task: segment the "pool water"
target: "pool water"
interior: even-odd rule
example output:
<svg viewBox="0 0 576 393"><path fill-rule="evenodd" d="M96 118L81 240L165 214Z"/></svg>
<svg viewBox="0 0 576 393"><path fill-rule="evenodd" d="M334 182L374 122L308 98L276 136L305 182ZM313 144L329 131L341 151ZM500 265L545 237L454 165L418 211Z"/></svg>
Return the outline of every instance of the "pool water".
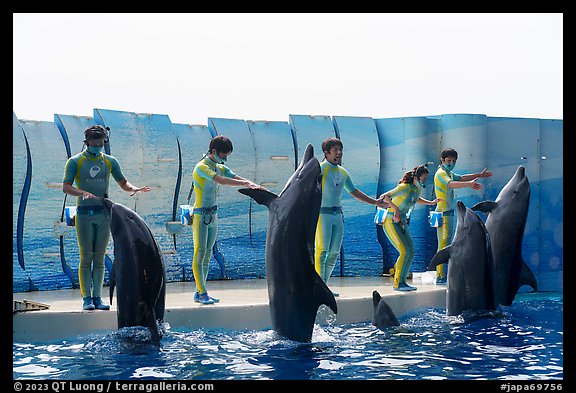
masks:
<svg viewBox="0 0 576 393"><path fill-rule="evenodd" d="M269 379L274 380L374 379L439 380L511 379L554 380L563 379L563 294L526 293L518 294L513 304L490 313L473 316L447 317L444 309L428 308L417 310L399 318L401 326L380 330L366 322L343 325L316 325L311 343L299 343L281 338L272 330L252 331L236 331L224 329L206 329L192 330L167 328L159 348L150 342L147 330L139 327L121 329L115 332L85 335L47 343L13 343L13 379L32 379L183 380Z"/></svg>

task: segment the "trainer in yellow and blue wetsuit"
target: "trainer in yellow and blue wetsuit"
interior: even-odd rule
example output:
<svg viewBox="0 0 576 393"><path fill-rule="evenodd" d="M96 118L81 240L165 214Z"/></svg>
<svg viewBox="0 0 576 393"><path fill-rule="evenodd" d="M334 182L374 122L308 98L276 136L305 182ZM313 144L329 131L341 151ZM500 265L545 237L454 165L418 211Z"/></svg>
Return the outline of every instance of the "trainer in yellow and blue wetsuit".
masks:
<svg viewBox="0 0 576 393"><path fill-rule="evenodd" d="M80 290L83 300L83 310L107 310L111 307L103 303L101 297L105 271L105 254L110 236L109 220L106 215L102 203L101 198L108 195L110 174L123 190L132 193L149 191L150 187L137 187L128 182L123 174L116 158L102 152L105 141L108 137L108 129L97 124L86 128L84 132L86 149L68 159L65 165L65 171L63 181L63 192L69 195L77 197L77 212L75 220L75 226L79 248L80 258L80 265L78 271Z"/></svg>
<svg viewBox="0 0 576 393"><path fill-rule="evenodd" d="M491 177L493 173L484 168L483 172L470 174L460 175L453 172L458 156L457 150L451 148L447 148L441 151L440 164L434 176L434 184L436 196L444 199L437 204L435 211L442 212L442 224L437 229L437 236L438 246L437 251L439 251L447 246L451 243L454 230L454 189L468 187L474 190L480 190L483 186L475 180L479 178ZM436 285L445 285L447 280L447 267L445 263L437 266L436 269L437 276Z"/></svg>
<svg viewBox="0 0 576 393"><path fill-rule="evenodd" d="M389 201L391 207L387 210L385 218L382 224L385 233L388 239L399 253L395 266L393 290L402 291L410 291L418 289L406 282L414 257L414 246L409 226L407 220L406 214L416 203L420 204L431 205L438 203L441 199L437 198L432 201L424 199L420 196L421 192L424 187L429 175L429 171L425 165L421 165L410 171L406 172L395 188L384 193L384 201Z"/></svg>
<svg viewBox="0 0 576 393"><path fill-rule="evenodd" d="M266 189L261 186L247 179L240 177L233 172L224 164L233 150L233 146L231 140L225 136L216 136L209 142L209 149L204 158L197 163L193 171L194 192L195 196L192 215L192 230L194 249L192 266L194 278L196 283L196 289L193 300L202 304L212 304L219 301L219 299L209 296L207 291L206 284L209 271L209 265L212 253L212 249L216 241L218 225L217 200L217 193L220 185L243 187L254 189Z"/></svg>
<svg viewBox="0 0 576 393"><path fill-rule="evenodd" d="M344 189L355 198L362 202L384 208L388 206L382 198L377 200L366 195L356 187L346 170L340 164L343 153L343 144L338 138L328 138L323 141L322 148L325 158L321 163L322 183L322 199L315 237L315 270L323 280L327 284L337 260L343 240L343 214L341 204L341 197ZM338 293L333 292L334 296L338 296Z"/></svg>

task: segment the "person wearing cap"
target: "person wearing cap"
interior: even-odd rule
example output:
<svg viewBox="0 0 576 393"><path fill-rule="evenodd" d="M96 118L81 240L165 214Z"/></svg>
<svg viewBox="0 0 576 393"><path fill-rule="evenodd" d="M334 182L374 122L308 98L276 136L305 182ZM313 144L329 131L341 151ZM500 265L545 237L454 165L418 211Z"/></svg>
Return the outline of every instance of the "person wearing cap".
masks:
<svg viewBox="0 0 576 393"><path fill-rule="evenodd" d="M435 195L443 200L437 204L435 211L442 213L442 218L441 225L436 228L438 245L437 252L451 243L453 234L454 224L454 189L459 188L470 188L474 190L478 190L482 189L482 185L476 182L476 178L484 178L492 176L492 173L485 168L479 173L475 173L462 175L452 172L455 166L458 156L457 150L450 148L446 148L441 151L440 164L434 176ZM437 275L436 282L437 285L446 285L447 279L447 263L437 265L436 270Z"/></svg>
<svg viewBox="0 0 576 393"><path fill-rule="evenodd" d="M249 180L236 175L225 163L233 150L232 142L228 137L220 135L211 139L207 153L195 166L193 173L193 180L195 199L192 214L192 231L194 247L192 267L196 288L194 295L194 301L203 304L214 304L220 300L208 295L206 284L209 270L209 265L213 247L216 240L218 225L217 200L217 193L220 185L251 188L252 189L266 189L261 186Z"/></svg>
<svg viewBox="0 0 576 393"><path fill-rule="evenodd" d="M386 192L380 197L389 202L390 207L387 211L382 225L387 238L399 253L397 260L394 267L394 280L393 289L399 291L412 291L418 289L406 283L415 253L414 246L406 215L409 210L417 204L432 205L439 203L442 199L438 198L432 201L422 198L420 195L429 176L429 171L426 164L415 167L412 170L405 173L403 177L395 188Z"/></svg>
<svg viewBox="0 0 576 393"><path fill-rule="evenodd" d="M322 176L321 182L322 186L322 198L319 217L315 234L315 251L314 258L316 271L323 281L327 284L334 268L343 242L344 228L343 213L341 203L341 197L344 189L356 199L364 203L384 208L389 206L381 199L377 200L360 191L355 185L346 169L340 165L343 153L343 143L339 139L331 137L324 140L321 146L325 158L320 164ZM340 295L333 292L334 297Z"/></svg>
<svg viewBox="0 0 576 393"><path fill-rule="evenodd" d="M128 182L123 174L116 158L103 152L104 145L108 140L108 129L98 125L88 126L84 131L84 144L86 149L68 159L65 165L63 184L63 192L69 195L77 197L77 212L75 220L75 225L80 255L80 263L78 271L80 289L83 300L83 310L107 310L111 307L102 302L102 289L104 281L105 269L104 259L110 236L110 225L102 204L102 197L107 196L109 188L110 174L123 190L131 193L151 191L149 186L137 187Z"/></svg>

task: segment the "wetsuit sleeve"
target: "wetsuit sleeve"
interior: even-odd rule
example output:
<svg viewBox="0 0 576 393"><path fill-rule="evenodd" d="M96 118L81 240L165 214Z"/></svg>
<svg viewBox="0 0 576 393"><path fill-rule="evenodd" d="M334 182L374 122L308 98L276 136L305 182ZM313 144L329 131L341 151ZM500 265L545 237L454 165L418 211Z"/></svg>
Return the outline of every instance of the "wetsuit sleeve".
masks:
<svg viewBox="0 0 576 393"><path fill-rule="evenodd" d="M458 174L454 173L452 173L453 177L453 180L457 181L461 180L462 176Z"/></svg>
<svg viewBox="0 0 576 393"><path fill-rule="evenodd" d="M354 183L350 177L348 173L345 169L342 169L343 172L345 176L344 189L349 193L351 193L358 189L357 188Z"/></svg>
<svg viewBox="0 0 576 393"><path fill-rule="evenodd" d="M398 186L384 193L384 194L388 194L391 200L394 196L395 196L402 191L400 187L400 185L398 185Z"/></svg>
<svg viewBox="0 0 576 393"><path fill-rule="evenodd" d="M211 169L208 165L202 164L197 166L197 169L196 174L201 178L203 178L212 181L213 179L217 174L216 172Z"/></svg>
<svg viewBox="0 0 576 393"><path fill-rule="evenodd" d="M437 182L438 184L434 184L438 187L443 187L445 190L449 182L453 180L445 171L438 171L435 175L435 183ZM458 180L455 177L454 180Z"/></svg>
<svg viewBox="0 0 576 393"><path fill-rule="evenodd" d="M74 183L74 179L76 175L77 169L77 161L72 159L68 159L65 165L64 175L63 180L63 182L68 182L72 184Z"/></svg>
<svg viewBox="0 0 576 393"><path fill-rule="evenodd" d="M125 177L122 172L119 164L117 160L113 157L109 157L111 166L110 171L115 180L118 182L125 179Z"/></svg>
<svg viewBox="0 0 576 393"><path fill-rule="evenodd" d="M220 165L220 166L222 170L222 175L223 177L234 178L236 175L230 168L224 165Z"/></svg>

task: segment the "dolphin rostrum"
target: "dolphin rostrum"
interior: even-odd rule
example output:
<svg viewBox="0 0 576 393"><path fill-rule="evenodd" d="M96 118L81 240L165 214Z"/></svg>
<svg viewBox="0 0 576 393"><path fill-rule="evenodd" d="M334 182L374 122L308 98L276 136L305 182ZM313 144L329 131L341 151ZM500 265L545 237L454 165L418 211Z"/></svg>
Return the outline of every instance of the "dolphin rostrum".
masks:
<svg viewBox="0 0 576 393"><path fill-rule="evenodd" d="M269 208L269 220L266 241L266 275L272 328L279 334L291 340L310 343L318 307L323 304L331 308L337 314L337 306L334 296L315 270L313 261L315 232L321 203L321 172L319 162L314 156L313 146L309 143L300 164L279 195L263 190L241 189L237 191L254 199L258 203Z"/></svg>
<svg viewBox="0 0 576 393"><path fill-rule="evenodd" d="M465 206L463 202L457 201L456 205L457 213L457 222L454 237L452 243L435 254L428 266L428 270L434 270L437 265L448 262L448 268L446 298L446 309L449 316L459 315L466 311L471 312L486 310L495 310L495 306L492 285L492 263L491 238L481 218L474 212Z"/></svg>
<svg viewBox="0 0 576 393"><path fill-rule="evenodd" d="M372 322L373 325L380 329L383 329L392 326L399 326L400 324L397 318L391 308L382 298L378 291L374 290L373 293L373 300L374 312Z"/></svg>
<svg viewBox="0 0 576 393"><path fill-rule="evenodd" d="M114 290L116 289L117 315L118 328L137 326L148 327L153 341L159 343L162 335L158 323L164 320L166 282L164 266L159 247L149 228L138 214L125 206L104 198L103 203L106 213L110 220L110 228L114 243L114 261L110 279L110 301L112 302Z"/></svg>
<svg viewBox="0 0 576 393"><path fill-rule="evenodd" d="M529 206L530 198L530 184L525 174L525 166L519 166L512 177L499 193L495 201L486 201L480 202L473 206L472 210L488 213L485 224L492 241L494 294L496 304L507 306L511 305L519 288L525 284L531 286L537 292L537 282L533 273L522 258L522 244Z"/></svg>

